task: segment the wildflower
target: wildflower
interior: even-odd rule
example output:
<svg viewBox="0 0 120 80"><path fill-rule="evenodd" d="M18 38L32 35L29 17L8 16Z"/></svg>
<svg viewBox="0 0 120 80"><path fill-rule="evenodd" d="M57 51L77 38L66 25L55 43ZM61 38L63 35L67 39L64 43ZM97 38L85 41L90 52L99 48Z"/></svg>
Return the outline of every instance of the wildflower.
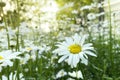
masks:
<svg viewBox="0 0 120 80"><path fill-rule="evenodd" d="M88 10L92 9L92 6L88 5L81 7L80 10Z"/></svg>
<svg viewBox="0 0 120 80"><path fill-rule="evenodd" d="M94 20L96 18L96 14L94 13L89 13L87 16L88 19L90 20Z"/></svg>
<svg viewBox="0 0 120 80"><path fill-rule="evenodd" d="M71 77L75 77L79 79L79 78L83 79L83 76L80 70L78 71L74 72L76 71L71 72L73 73L69 72L68 75L70 75Z"/></svg>
<svg viewBox="0 0 120 80"><path fill-rule="evenodd" d="M8 50L0 52L0 65L1 63L0 67L9 65L10 66L14 65L12 64L14 63L10 60L13 59L19 59L18 55L22 53L18 52L12 52L11 50Z"/></svg>
<svg viewBox="0 0 120 80"><path fill-rule="evenodd" d="M85 35L81 37L77 34L73 35L75 36L70 37L66 37L64 42L60 42L55 46L58 46L58 48L52 52L54 53L58 53L58 55L63 56L59 59L58 63L62 62L64 59L66 61L67 59L68 64L72 66L70 67L76 67L79 61L81 61L81 63L83 63L87 65L88 61L88 58L86 54L93 56L97 57L96 56L92 51L94 51L94 48L93 48L91 43L84 44L86 36Z"/></svg>
<svg viewBox="0 0 120 80"><path fill-rule="evenodd" d="M63 69L61 70L57 73L56 78L59 78L64 76L67 75L67 71L66 73Z"/></svg>

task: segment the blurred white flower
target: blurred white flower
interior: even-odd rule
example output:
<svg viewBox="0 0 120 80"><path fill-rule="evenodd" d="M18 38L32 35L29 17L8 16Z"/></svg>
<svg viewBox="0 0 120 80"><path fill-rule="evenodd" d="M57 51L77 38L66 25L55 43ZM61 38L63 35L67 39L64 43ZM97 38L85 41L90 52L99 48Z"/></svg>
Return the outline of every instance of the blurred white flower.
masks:
<svg viewBox="0 0 120 80"><path fill-rule="evenodd" d="M67 71L66 73L63 69L59 71L56 76L56 79L64 76L67 75Z"/></svg>
<svg viewBox="0 0 120 80"><path fill-rule="evenodd" d="M27 62L29 59L29 55L28 54L26 55L25 56L20 58L20 65L25 64L27 64Z"/></svg>
<svg viewBox="0 0 120 80"><path fill-rule="evenodd" d="M102 12L95 15L98 17L106 14L105 13L105 12Z"/></svg>
<svg viewBox="0 0 120 80"><path fill-rule="evenodd" d="M70 2L66 4L61 8L59 9L62 10L73 6L75 4L72 2Z"/></svg>
<svg viewBox="0 0 120 80"><path fill-rule="evenodd" d="M15 59L20 59L20 57L18 55L22 53L18 52L13 52L10 50L7 50L0 52L0 65L1 63L0 67L5 66L9 65L7 66L13 66L13 62L10 60Z"/></svg>
<svg viewBox="0 0 120 80"><path fill-rule="evenodd" d="M11 66L12 66L12 62L9 60L14 59L19 59L18 55L22 53L18 52L12 52L11 50L8 50L0 52L0 63L3 63L0 65L5 64Z"/></svg>
<svg viewBox="0 0 120 80"><path fill-rule="evenodd" d="M10 80L16 80L16 76L17 74L15 70L15 74L11 73L10 72L9 79ZM19 73L19 79L22 80L26 80L23 78L23 74L21 73ZM2 75L2 80L8 80L8 77L4 75Z"/></svg>
<svg viewBox="0 0 120 80"><path fill-rule="evenodd" d="M88 19L91 20L95 19L96 18L96 14L94 13L89 13L87 16Z"/></svg>
<svg viewBox="0 0 120 80"><path fill-rule="evenodd" d="M72 13L73 14L78 14L78 11L77 10L73 10Z"/></svg>
<svg viewBox="0 0 120 80"><path fill-rule="evenodd" d="M26 64L26 60L27 62L30 58L31 59L34 61L36 60L36 54L34 53L30 53L32 54L25 54L25 57L23 58L27 58L23 60L23 64L25 62Z"/></svg>
<svg viewBox="0 0 120 80"><path fill-rule="evenodd" d="M103 3L98 3L97 6L97 8L99 8L103 7Z"/></svg>
<svg viewBox="0 0 120 80"><path fill-rule="evenodd" d="M8 80L7 76L3 75L2 76L2 80Z"/></svg>
<svg viewBox="0 0 120 80"><path fill-rule="evenodd" d="M89 9L89 10L93 7L91 6L88 5L81 7L80 10L85 10Z"/></svg>
<svg viewBox="0 0 120 80"><path fill-rule="evenodd" d="M16 41L11 40L10 43L10 45L14 45L15 46L16 45Z"/></svg>
<svg viewBox="0 0 120 80"><path fill-rule="evenodd" d="M6 28L8 29L8 32L6 32L10 35L9 36L13 37L11 36L15 36L15 31L10 27Z"/></svg>
<svg viewBox="0 0 120 80"><path fill-rule="evenodd" d="M70 75L72 77L78 78L79 80L79 78L83 79L83 76L80 70L78 71L74 72L76 71L71 72L73 73L69 72L68 75Z"/></svg>
<svg viewBox="0 0 120 80"><path fill-rule="evenodd" d="M20 34L23 35L27 35L31 32L32 32L28 26L26 22L21 22L19 28ZM17 32L17 27L16 30Z"/></svg>
<svg viewBox="0 0 120 80"><path fill-rule="evenodd" d="M39 50L39 47L34 45L35 44L31 44L31 45L24 47L26 48L21 49L22 52L30 52L31 51L33 53L38 50Z"/></svg>
<svg viewBox="0 0 120 80"><path fill-rule="evenodd" d="M69 78L66 80L74 80L76 79Z"/></svg>
<svg viewBox="0 0 120 80"><path fill-rule="evenodd" d="M57 46L59 47L52 52L54 53L58 53L58 55L63 56L59 59L58 63L62 62L64 60L69 60L67 61L70 66L71 64L71 67L76 67L80 60L82 64L83 63L87 65L88 63L88 58L86 54L93 56L97 57L96 56L93 52L90 51L94 51L94 48L92 47L92 43L86 43L88 44L83 43L85 42L86 35L80 36L77 34L73 35L75 36L70 37L66 37L64 42L60 42L55 46Z"/></svg>

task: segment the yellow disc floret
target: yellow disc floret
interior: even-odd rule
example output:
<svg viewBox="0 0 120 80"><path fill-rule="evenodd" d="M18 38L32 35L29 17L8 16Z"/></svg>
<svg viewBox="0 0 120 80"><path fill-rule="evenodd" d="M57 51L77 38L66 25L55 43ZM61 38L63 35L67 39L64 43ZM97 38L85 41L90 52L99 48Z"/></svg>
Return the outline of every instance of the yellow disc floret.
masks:
<svg viewBox="0 0 120 80"><path fill-rule="evenodd" d="M68 47L70 52L73 54L79 54L77 53L81 52L81 46L77 44L73 44Z"/></svg>
<svg viewBox="0 0 120 80"><path fill-rule="evenodd" d="M0 60L3 60L4 59L1 55L0 58Z"/></svg>
<svg viewBox="0 0 120 80"><path fill-rule="evenodd" d="M33 49L29 47L28 46L27 50L30 51Z"/></svg>

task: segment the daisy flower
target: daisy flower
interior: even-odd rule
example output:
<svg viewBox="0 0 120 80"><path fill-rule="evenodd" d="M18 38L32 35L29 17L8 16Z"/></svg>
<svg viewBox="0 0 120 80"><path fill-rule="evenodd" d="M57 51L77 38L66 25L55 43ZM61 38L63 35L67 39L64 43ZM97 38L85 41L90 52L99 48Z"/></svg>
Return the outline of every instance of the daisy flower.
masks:
<svg viewBox="0 0 120 80"><path fill-rule="evenodd" d="M21 57L17 56L22 53L18 52L13 52L10 50L7 50L0 52L0 67L5 66L9 65L7 66L13 66L13 62L10 60L15 59L19 59Z"/></svg>
<svg viewBox="0 0 120 80"><path fill-rule="evenodd" d="M66 61L67 61L69 65L71 65L72 68L78 66L76 65L80 62L79 61L82 63L86 64L87 66L88 62L88 56L87 55L95 56L96 58L96 55L91 51L94 51L94 48L93 48L91 43L86 43L88 44L83 43L85 42L86 35L82 36L80 36L77 34L73 35L75 36L70 37L66 37L65 40L66 41L60 42L55 46L59 47L52 52L55 53L56 55L56 53L61 56L61 57L58 62L59 63L65 60Z"/></svg>

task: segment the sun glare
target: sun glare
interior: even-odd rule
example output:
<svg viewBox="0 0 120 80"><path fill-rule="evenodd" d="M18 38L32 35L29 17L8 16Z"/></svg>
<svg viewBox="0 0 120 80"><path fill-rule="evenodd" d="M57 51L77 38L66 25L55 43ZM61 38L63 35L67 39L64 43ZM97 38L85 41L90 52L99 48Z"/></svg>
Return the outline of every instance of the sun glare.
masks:
<svg viewBox="0 0 120 80"><path fill-rule="evenodd" d="M53 0L48 0L46 4L39 10L44 13L45 16L41 17L42 18L46 20L47 20L47 24L46 22L42 22L42 23L40 27L44 30L42 31L49 32L50 32L50 28L51 24L52 23L48 22L54 20L54 22L56 18L56 14L58 10L58 6L56 2Z"/></svg>

